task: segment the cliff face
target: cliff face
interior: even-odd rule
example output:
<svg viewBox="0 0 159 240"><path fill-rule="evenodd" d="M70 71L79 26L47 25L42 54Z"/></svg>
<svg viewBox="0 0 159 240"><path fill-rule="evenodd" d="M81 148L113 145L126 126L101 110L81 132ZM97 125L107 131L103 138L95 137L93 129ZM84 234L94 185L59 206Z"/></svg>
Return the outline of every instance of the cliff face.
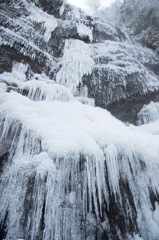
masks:
<svg viewBox="0 0 159 240"><path fill-rule="evenodd" d="M135 123L138 112L147 100L145 99L157 101L159 66L159 59L153 52L129 41L123 32L118 28L113 26L109 23L105 23L95 18L87 16L79 10L64 4L60 0L53 4L50 0L45 3L42 1L35 1L36 5L32 2L21 1L17 3L13 1L1 3L1 38L0 42L1 46L1 59L0 72L9 71L10 73L14 62L22 62L28 66L27 75L27 80L35 73L44 73L49 77L57 82L65 84L69 87L69 81L75 84L74 88L88 86L88 96L95 99L95 105L109 109L115 116L121 120ZM80 65L80 74L76 68L72 73L72 60L77 69ZM78 80L74 81L75 77Z"/></svg>
<svg viewBox="0 0 159 240"><path fill-rule="evenodd" d="M155 52L131 41L127 35L109 22L104 22L94 17L86 16L84 12L61 1L35 1L23 0L17 1L1 1L0 12L0 152L0 228L1 238L14 239L20 237L26 240L52 240L85 239L89 240L104 239L122 240L132 239L157 240L159 236L158 203L159 183L156 177L159 173L159 144L158 129L159 109L157 101L159 100L159 59ZM129 123L144 125L136 127ZM123 123L115 118L121 119Z"/></svg>
<svg viewBox="0 0 159 240"><path fill-rule="evenodd" d="M120 10L121 16L121 20L129 30L130 34L138 41L143 45L155 51L159 54L159 31L158 27L159 23L159 4L158 0L146 1L141 0L141 1L137 0L129 1L130 0L125 0L123 5L122 5Z"/></svg>

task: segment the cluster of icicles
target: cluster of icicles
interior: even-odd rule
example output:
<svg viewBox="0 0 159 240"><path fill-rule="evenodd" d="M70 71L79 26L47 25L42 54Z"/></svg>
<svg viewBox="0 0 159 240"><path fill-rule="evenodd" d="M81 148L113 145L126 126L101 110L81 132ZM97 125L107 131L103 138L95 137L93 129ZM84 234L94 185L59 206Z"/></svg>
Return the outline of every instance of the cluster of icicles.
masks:
<svg viewBox="0 0 159 240"><path fill-rule="evenodd" d="M157 200L159 189L159 183L156 178L159 174L159 137L143 131L132 126L128 127L115 119L105 110L84 105L78 102L66 88L48 80L44 82L36 80L20 82L14 91L6 92L4 86L7 82L5 74L1 78L5 79L1 85L0 125L1 129L0 141L1 145L0 152L3 159L3 164L0 175L1 182L0 189L0 224L6 226L6 240L22 238L28 240L40 239L45 240L69 240L91 240L102 239L104 231L108 239L133 239L156 240L159 236L159 220L158 215L159 207L157 203L151 201L151 192ZM80 146L76 134L71 140L70 146L77 141L77 148L64 151L62 146L60 152L56 145L49 144L49 136L55 137L54 142L59 141L63 147L67 143L63 132L65 128L60 118L56 120L62 139L57 134L49 135L47 126L54 118L55 111L61 111L56 108L56 103L60 108L61 104L70 122L70 131L75 128L71 125L79 126L79 135L82 128L89 136L90 144L87 140L86 144ZM111 223L112 197L122 211L121 216L124 216L124 232L121 231L119 222ZM45 113L45 108L52 113L46 117L46 124L43 120ZM89 129L85 125L89 120L93 127ZM129 231L130 221L134 226L133 232ZM129 189L129 193L124 192L122 186L128 186L125 191ZM112 232L112 226L117 228L114 236ZM78 119L74 115L79 114L79 124L75 123ZM30 115L24 110L30 107ZM87 149L92 143L92 148ZM151 151L147 149L149 145ZM154 146L151 145L154 140Z"/></svg>

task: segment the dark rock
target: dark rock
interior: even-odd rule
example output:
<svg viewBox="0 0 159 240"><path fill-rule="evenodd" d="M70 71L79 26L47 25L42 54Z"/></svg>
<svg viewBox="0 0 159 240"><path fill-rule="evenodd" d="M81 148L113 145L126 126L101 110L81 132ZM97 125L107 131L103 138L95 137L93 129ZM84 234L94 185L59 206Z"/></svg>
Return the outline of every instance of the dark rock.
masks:
<svg viewBox="0 0 159 240"><path fill-rule="evenodd" d="M60 18L60 9L63 3L63 0L53 0L55 1L49 0L41 0L35 1L37 0L30 0L35 3L35 5L41 8L45 11L51 15L53 15L57 18Z"/></svg>
<svg viewBox="0 0 159 240"><path fill-rule="evenodd" d="M148 92L147 94L143 95L139 95L135 94L125 99L122 99L119 101L114 102L104 107L113 114L115 117L124 122L128 122L133 124L136 125L137 123L137 115L138 113L144 105L144 104L148 104L151 101L159 102L159 92L157 91L153 92Z"/></svg>
<svg viewBox="0 0 159 240"><path fill-rule="evenodd" d="M33 60L32 61L29 57L25 56L21 53L17 52L15 48L14 47L4 46L2 45L0 49L0 54L2 57L0 59L0 73L1 73L5 72L3 71L10 72L12 71L13 63L16 62L27 64L29 65L32 71L38 73L42 73L43 70L41 65L37 62Z"/></svg>

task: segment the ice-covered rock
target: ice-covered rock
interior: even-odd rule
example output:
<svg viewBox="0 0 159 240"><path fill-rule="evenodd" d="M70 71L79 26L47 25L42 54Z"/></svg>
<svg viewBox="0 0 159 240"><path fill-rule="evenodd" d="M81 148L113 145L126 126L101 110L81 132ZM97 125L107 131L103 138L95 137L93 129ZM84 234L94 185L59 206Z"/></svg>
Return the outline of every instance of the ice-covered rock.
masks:
<svg viewBox="0 0 159 240"><path fill-rule="evenodd" d="M159 182L157 178L159 174L159 116L158 112L159 74L158 70L159 62L158 56L152 51L130 40L119 28L115 27L109 22L104 22L97 18L88 16L82 11L60 0L55 1L49 0L2 0L0 8L0 136L0 239L15 240L15 239L38 240L99 240L103 239L122 240L159 240L159 230L158 208L159 200ZM140 126L132 126L130 122L136 123L136 119L140 121ZM116 119L111 113L120 119L129 123L124 123Z"/></svg>
<svg viewBox="0 0 159 240"><path fill-rule="evenodd" d="M1 194L0 205L1 215L0 219L3 224L7 224L7 240L21 235L25 239L35 239L35 235L39 239L61 239L61 235L65 239L86 239L86 233L92 239L96 239L96 235L100 238L111 238L113 233L120 239L127 239L138 231L144 239L157 239L152 236L158 236L157 217L152 207L157 200L159 185L156 179L159 169L158 161L159 135L154 136L146 130L131 126L126 126L105 110L84 105L76 101L61 102L61 99L42 101L34 101L16 92L2 92L1 97L0 114L1 122L1 143L5 146L0 160L3 164L1 175L2 183L0 189ZM30 82L22 82L24 88L35 82ZM45 84L40 86L44 89L49 93L49 88L45 88Z"/></svg>
<svg viewBox="0 0 159 240"><path fill-rule="evenodd" d="M125 0L122 5L120 9L120 21L125 25L132 37L139 41L145 46L154 50L159 54L159 31L158 27L159 23L159 4L158 0L147 1L143 0L132 0L132 2L128 0Z"/></svg>
<svg viewBox="0 0 159 240"><path fill-rule="evenodd" d="M159 103L157 102L150 102L148 105L144 105L143 107L138 114L138 124L146 124L159 120Z"/></svg>

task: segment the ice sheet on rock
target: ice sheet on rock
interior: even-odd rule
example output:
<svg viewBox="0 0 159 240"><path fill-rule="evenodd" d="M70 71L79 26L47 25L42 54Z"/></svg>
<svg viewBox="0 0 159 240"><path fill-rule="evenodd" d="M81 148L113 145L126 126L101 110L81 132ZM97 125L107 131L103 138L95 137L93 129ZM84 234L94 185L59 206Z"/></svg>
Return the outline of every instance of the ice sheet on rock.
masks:
<svg viewBox="0 0 159 240"><path fill-rule="evenodd" d="M70 88L73 92L75 91L77 86L82 82L82 77L91 73L93 68L94 62L91 57L91 52L88 45L83 42L79 40L67 40L65 43L64 54L62 59L60 63L62 67L57 74L56 79L57 83L63 84L64 85Z"/></svg>
<svg viewBox="0 0 159 240"><path fill-rule="evenodd" d="M144 105L143 107L138 114L138 124L146 124L159 120L159 103L157 102L155 102L151 101L148 105Z"/></svg>
<svg viewBox="0 0 159 240"><path fill-rule="evenodd" d="M64 12L65 8L65 4L64 1L62 5L61 5L59 13L60 13L60 17Z"/></svg>
<svg viewBox="0 0 159 240"><path fill-rule="evenodd" d="M36 73L29 79L31 80L35 80L44 82L50 84L54 84L55 82L56 81L52 80L47 76L46 75L43 71L41 74Z"/></svg>
<svg viewBox="0 0 159 240"><path fill-rule="evenodd" d="M1 74L0 75L0 84L5 84L6 86L5 91L7 91L8 86L12 86L13 89L17 87L22 86L22 85L26 80L26 73L28 69L28 65L27 64L19 63L14 63L12 68L12 72L8 73L10 72L4 72Z"/></svg>
<svg viewBox="0 0 159 240"><path fill-rule="evenodd" d="M28 65L27 64L19 63L14 63L12 68L12 72L11 73L7 72L5 72L1 74L0 75L0 79L3 80L7 81L9 83L13 81L11 80L15 81L17 80L18 81L22 81L22 82L26 81L26 73L28 69Z"/></svg>
<svg viewBox="0 0 159 240"><path fill-rule="evenodd" d="M30 13L28 17L27 18L31 20L33 22L41 23L45 29L44 38L46 42L48 42L51 36L51 31L52 33L57 26L58 26L58 22L53 16L48 14L37 7L36 7L34 3L28 3L27 1L23 0L24 5L25 3L26 8Z"/></svg>
<svg viewBox="0 0 159 240"><path fill-rule="evenodd" d="M54 100L61 101L65 101L63 102L69 101L73 101L74 99L73 95L71 94L70 90L63 86L58 84L51 84L47 82L36 80L32 80L24 83L20 90L22 91L24 90L28 91L28 97L32 100L39 101L43 100L50 101L56 101Z"/></svg>
<svg viewBox="0 0 159 240"><path fill-rule="evenodd" d="M2 153L7 155L1 174L0 195L0 223L4 221L7 215L7 239L15 240L19 235L24 239L36 240L34 239L79 240L83 239L96 240L97 232L100 239L102 233L109 233L112 220L108 216L119 205L122 212L121 218L124 222L125 229L130 229L129 220L133 225L136 220L136 230L130 236L126 235L125 240L154 240L159 239L158 203L152 211L151 192L158 198L159 193L159 184L156 178L159 174L159 121L137 127L131 125L126 126L105 110L89 106L94 101L87 98L87 93L76 95L77 87L82 81L82 77L91 73L98 68L109 70L108 79L113 93L116 84L114 74L120 79L119 83L122 87L121 95L116 98L127 96L124 90L127 86L126 75L139 72L140 90L144 92L158 88L158 79L144 68L144 64L153 64L157 61L154 54L149 50L144 49L139 46L123 43L106 41L105 43L88 45L79 40L66 40L64 55L59 63L62 67L57 74L57 85L44 74L35 74L26 80L27 65L15 64L11 73L4 73L0 75L0 92L0 138ZM32 36L33 29L30 24L33 21L40 23L46 28L44 36L45 40L49 39L51 31L56 27L56 21L51 25L53 18L35 7L31 2L23 1L28 7L29 14L27 18L29 23L27 29L27 22L18 32L18 16L15 25L8 21L8 29L1 28L2 38L0 38L1 44L8 45L17 49L25 55L36 61L38 56L40 63L54 68L52 55L41 49L36 43L36 36ZM117 221L115 219L113 232L117 228L117 237L123 240ZM19 92L5 92L7 85L12 85L12 90L16 84ZM150 107L151 117L156 113L156 104ZM114 28L110 26L104 30L113 34ZM115 205L110 209L112 198L115 197ZM85 34L86 29L82 24L81 35ZM30 32L27 39L23 29ZM71 95L70 90L74 92L75 98ZM78 17L80 18L80 12L77 8ZM74 18L75 10L71 13ZM31 43L27 40L31 36ZM26 96L21 95L22 91Z"/></svg>
<svg viewBox="0 0 159 240"><path fill-rule="evenodd" d="M69 5L71 6L70 11L67 12L67 19L71 19L73 21L80 20L82 17L83 14L85 17L85 13L82 11L83 10L79 8L74 5L70 4ZM70 2L66 0L67 1L64 0L64 4L65 2L66 4Z"/></svg>
<svg viewBox="0 0 159 240"><path fill-rule="evenodd" d="M55 172L56 170L53 161L49 157L47 153L41 153L33 157L29 156L18 156L14 159L13 163L12 168L7 169L8 173L4 175L3 181L3 185L0 190L3 197L1 200L3 204L3 210L1 207L1 213L0 220L2 220L4 216L6 210L10 212L10 220L8 223L8 233L6 237L8 239L17 239L18 236L23 236L22 228L25 229L31 228L30 232L36 234L33 236L29 236L29 239L34 239L34 236L38 234L39 229L40 225L40 221L43 205L44 199L46 195L46 191L42 185L48 175L52 173L52 181L54 178ZM30 184L30 188L33 187L33 183L35 180L35 184L34 189L36 201L32 202L33 206L33 210L32 215L34 217L29 220L31 221L26 221L25 218L30 215L30 211L24 216L23 208L24 210L24 203L27 207L27 203L25 197L27 190L27 184ZM10 185L10 188L3 188L4 184ZM12 201L6 199L7 195L12 197ZM29 177L33 182L29 181Z"/></svg>
<svg viewBox="0 0 159 240"><path fill-rule="evenodd" d="M44 39L44 35L45 31L44 27L42 27L39 23L39 25L38 29L35 30L35 26L29 18L25 16L21 15L16 18L9 16L4 13L1 16L3 24L4 27L8 28L12 31L19 34L20 36L24 38L28 41L30 41L30 40L39 47L43 48L46 51L50 50L46 47L46 45ZM19 2L13 5L12 4L13 12L15 7L15 11L16 10L21 8L21 1L17 1ZM25 10L27 15L29 15L29 12L27 12L28 9ZM9 6L7 7L9 8L8 11L10 10ZM7 9L6 10L7 12Z"/></svg>
<svg viewBox="0 0 159 240"><path fill-rule="evenodd" d="M104 150L104 154L105 152L106 159L108 159L107 163L108 173L108 178L110 182L111 187L111 191L115 194L120 192L119 187L119 182L120 176L118 158L118 150L115 146L110 144Z"/></svg>
<svg viewBox="0 0 159 240"><path fill-rule="evenodd" d="M157 63L158 61L155 54L151 51L143 48L140 46L134 44L109 41L105 41L105 43L98 43L94 44L90 47L92 50L92 57L95 63L96 63L95 67L94 80L93 78L94 84L98 84L99 86L103 86L103 80L105 85L108 85L105 90L107 94L105 95L106 100L106 104L110 103L114 101L118 101L122 98L126 98L132 93L128 91L129 86L135 89L136 88L139 94L145 94L149 91L154 91L159 89L159 80L157 76L147 69L144 65ZM104 74L105 78L102 77Z"/></svg>
<svg viewBox="0 0 159 240"><path fill-rule="evenodd" d="M159 61L155 53L149 49L144 48L138 44L133 44L129 42L125 42L121 43L122 42L116 42L107 40L103 43L100 43L96 44L95 51L96 55L97 53L97 58L105 55L110 62L117 62L123 59L128 61L135 60L143 64L149 63L150 65Z"/></svg>
<svg viewBox="0 0 159 240"><path fill-rule="evenodd" d="M94 23L96 26L97 31L105 33L110 36L114 38L113 39L115 38L116 41L120 41L119 36L119 35L116 29L112 23L108 21L101 21L101 19L96 19L94 22Z"/></svg>
<svg viewBox="0 0 159 240"><path fill-rule="evenodd" d="M11 92L13 93L6 93L2 94L3 105L1 103L1 112L8 112L16 119L24 124L25 126L41 135L48 147L52 145L55 151L57 145L57 152L62 154L63 151L69 152L75 149L79 152L83 150L90 154L97 153L102 154L99 145L102 145L106 146L112 142L115 144L121 144L130 149L129 145L134 149L134 143L137 148L137 150L147 154L149 153L144 149L143 140L145 138L144 144L148 145L147 148L149 149L151 141L154 142L154 136L133 126L127 127L119 121L117 120L108 112L99 108L95 108L76 102L57 102L59 101L51 102L34 102L23 96L17 93ZM157 147L157 140L153 143L153 147ZM43 122L45 122L46 130L43 126ZM77 141L72 142L75 136ZM146 144L146 139L150 140ZM129 138L129 144L126 142ZM35 123L39 120L39 124ZM63 149L62 146L67 145ZM116 127L114 130L114 124ZM53 140L54 144L51 144Z"/></svg>
<svg viewBox="0 0 159 240"><path fill-rule="evenodd" d="M47 77L45 73L43 71L41 74L35 73L37 74L32 75L27 79L28 64L26 64L15 62L14 64L13 62L12 72L4 72L0 74L0 82L4 82L9 85L16 85L20 87L23 86L24 82L28 80L35 80L43 82L50 84L54 84L55 82L48 77Z"/></svg>
<svg viewBox="0 0 159 240"><path fill-rule="evenodd" d="M45 74L46 73L38 74L34 74L28 81L26 78L26 73L28 69L28 66L21 63L15 63L13 66L12 71L11 73L5 72L1 74L0 75L0 86L1 92L7 91L8 86L10 90L18 91L20 93L27 95L31 100L40 101L44 100L49 101L65 101L63 102L70 101L75 101L75 100L69 89L61 85L57 84L52 80L49 79ZM88 101L89 103L89 98Z"/></svg>
<svg viewBox="0 0 159 240"><path fill-rule="evenodd" d="M45 66L49 68L52 72L55 67L56 59L50 54L46 52L45 52L32 42L31 41L29 42L24 38L19 35L19 34L12 31L8 28L0 27L1 36L0 39L0 45L4 45L8 46L13 47L20 53L21 53L25 56L27 56L31 59L37 61L42 64L43 63L45 62ZM9 41L8 42L8 37L11 40Z"/></svg>
<svg viewBox="0 0 159 240"><path fill-rule="evenodd" d="M93 41L93 37L92 30L91 28L82 23L79 23L77 26L77 30L78 34L82 37L88 37L91 43Z"/></svg>
<svg viewBox="0 0 159 240"><path fill-rule="evenodd" d="M2 197L0 201L0 219L3 219L7 211L11 212L8 218L8 228L7 237L14 236L25 233L28 239L34 240L35 236L40 234L40 220L44 213L45 219L45 224L43 232L43 239L61 239L61 229L63 229L63 237L65 240L70 239L84 239L81 222L88 218L87 213L89 216L93 212L97 222L102 215L102 207L105 201L109 209L110 194L107 187L109 186L111 193L116 195L116 199L121 196L119 181L122 176L123 181L128 182L136 209L138 218L138 226L145 239L156 239L151 237L158 233L158 229L155 224L156 218L151 209L151 204L149 198L149 189L159 194L159 185L155 178L159 173L159 164L158 160L159 150L159 136L155 136L137 127L131 126L127 127L105 110L84 105L78 102L62 102L56 101L52 102L46 101L35 102L15 92L1 94L0 117L1 119L3 132L0 140L4 142L9 138L11 129L13 133L12 150L10 165L6 165L2 178L4 183L0 187L0 192ZM30 190L31 197L26 201L26 194L27 196ZM155 232L149 231L145 232L145 225L147 230L152 228ZM7 197L12 195L12 201ZM93 218L88 217L92 223ZM94 239L91 234L89 239ZM26 204L32 204L31 208ZM108 184L106 176L108 176Z"/></svg>

